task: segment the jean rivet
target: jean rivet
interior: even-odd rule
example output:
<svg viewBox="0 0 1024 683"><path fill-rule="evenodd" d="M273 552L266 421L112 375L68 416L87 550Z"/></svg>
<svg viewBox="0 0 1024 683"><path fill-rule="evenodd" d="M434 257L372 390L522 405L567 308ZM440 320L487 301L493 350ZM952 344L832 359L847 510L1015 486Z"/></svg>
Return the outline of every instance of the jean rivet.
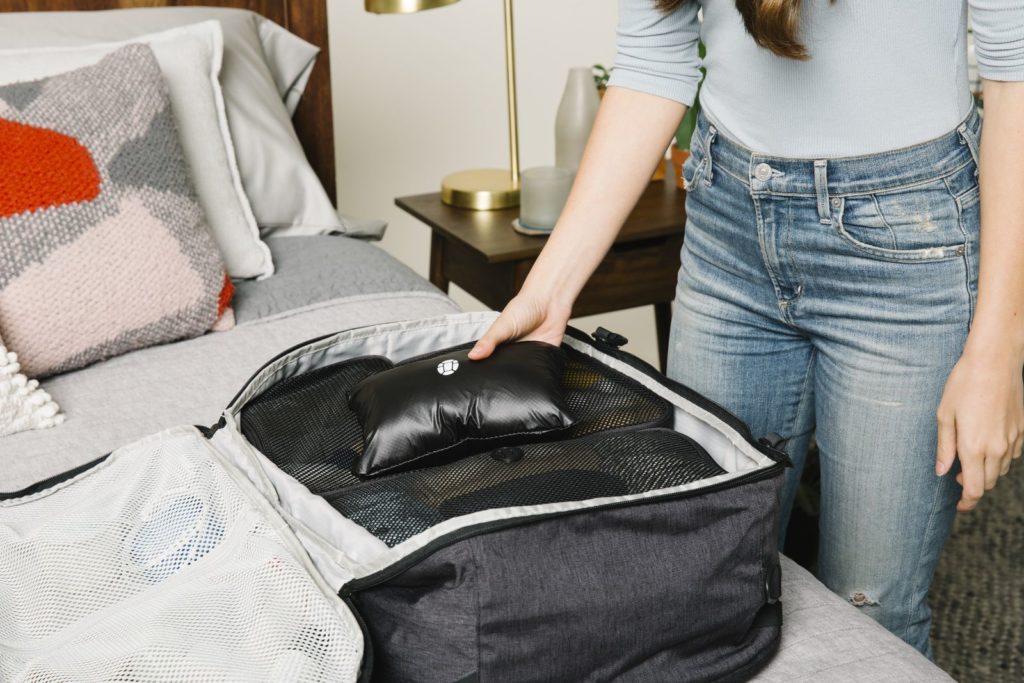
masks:
<svg viewBox="0 0 1024 683"><path fill-rule="evenodd" d="M830 203L833 208L839 208L841 204L841 199L839 198L832 198Z"/></svg>

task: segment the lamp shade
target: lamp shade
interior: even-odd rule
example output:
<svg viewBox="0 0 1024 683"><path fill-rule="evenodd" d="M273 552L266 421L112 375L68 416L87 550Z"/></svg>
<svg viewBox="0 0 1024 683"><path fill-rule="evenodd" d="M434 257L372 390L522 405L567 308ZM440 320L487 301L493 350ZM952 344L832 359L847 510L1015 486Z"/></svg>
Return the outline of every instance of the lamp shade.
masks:
<svg viewBox="0 0 1024 683"><path fill-rule="evenodd" d="M365 0L365 10L369 12L385 14L412 13L446 6L459 1L457 0Z"/></svg>

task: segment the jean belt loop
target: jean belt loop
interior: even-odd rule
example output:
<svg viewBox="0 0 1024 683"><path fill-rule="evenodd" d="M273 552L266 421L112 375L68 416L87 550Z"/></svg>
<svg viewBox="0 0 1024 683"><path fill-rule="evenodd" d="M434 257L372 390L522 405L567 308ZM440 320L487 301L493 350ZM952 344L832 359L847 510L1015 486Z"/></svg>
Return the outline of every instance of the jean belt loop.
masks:
<svg viewBox="0 0 1024 683"><path fill-rule="evenodd" d="M977 176L980 165L980 139L970 125L976 115L972 115L957 128L957 131L963 144L966 144L975 163L976 168L975 173Z"/></svg>
<svg viewBox="0 0 1024 683"><path fill-rule="evenodd" d="M820 222L823 224L831 224L830 202L829 200L827 176L827 160L814 160L814 167L815 189L816 190L817 204Z"/></svg>
<svg viewBox="0 0 1024 683"><path fill-rule="evenodd" d="M705 163L707 164L705 179L706 183L709 187L713 180L713 165L711 147L717 135L717 130L714 125L709 124L708 133L705 139L704 144Z"/></svg>

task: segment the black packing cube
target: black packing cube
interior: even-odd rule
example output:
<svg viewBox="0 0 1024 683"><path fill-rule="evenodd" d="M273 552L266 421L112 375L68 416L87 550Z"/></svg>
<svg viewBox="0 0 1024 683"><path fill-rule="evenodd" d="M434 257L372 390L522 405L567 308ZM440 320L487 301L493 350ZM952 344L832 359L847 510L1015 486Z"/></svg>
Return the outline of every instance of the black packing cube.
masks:
<svg viewBox="0 0 1024 683"><path fill-rule="evenodd" d="M506 445L487 441L455 458L362 477L352 471L364 448L362 426L347 400L354 387L375 374L422 356L465 347L485 332L494 314L472 313L347 330L287 350L258 370L212 427L171 429L120 449L97 463L0 499L0 556L16 560L0 566L0 597L27 603L42 593L62 596L51 617L16 608L0 613L0 636L17 644L19 634L48 629L64 639L57 657L0 658L0 679L86 671L75 680L107 680L139 669L146 653L158 652L175 679L454 681L715 681L748 679L774 655L781 631L780 576L776 527L785 456L726 411L608 342L570 329L565 338L560 398L575 420L548 439ZM31 569L43 561L52 567L44 578Z"/></svg>

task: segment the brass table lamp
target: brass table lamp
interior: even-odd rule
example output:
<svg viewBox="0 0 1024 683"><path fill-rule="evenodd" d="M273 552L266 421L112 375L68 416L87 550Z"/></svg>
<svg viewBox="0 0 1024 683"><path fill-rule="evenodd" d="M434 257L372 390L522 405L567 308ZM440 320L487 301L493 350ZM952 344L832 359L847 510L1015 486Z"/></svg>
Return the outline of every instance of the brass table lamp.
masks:
<svg viewBox="0 0 1024 683"><path fill-rule="evenodd" d="M512 0L504 0L507 96L508 104L511 169L483 169L464 171L451 174L443 179L441 195L443 203L463 208L478 210L502 209L519 205L519 163L517 115ZM459 0L365 0L365 11L382 14L411 13L453 4Z"/></svg>

